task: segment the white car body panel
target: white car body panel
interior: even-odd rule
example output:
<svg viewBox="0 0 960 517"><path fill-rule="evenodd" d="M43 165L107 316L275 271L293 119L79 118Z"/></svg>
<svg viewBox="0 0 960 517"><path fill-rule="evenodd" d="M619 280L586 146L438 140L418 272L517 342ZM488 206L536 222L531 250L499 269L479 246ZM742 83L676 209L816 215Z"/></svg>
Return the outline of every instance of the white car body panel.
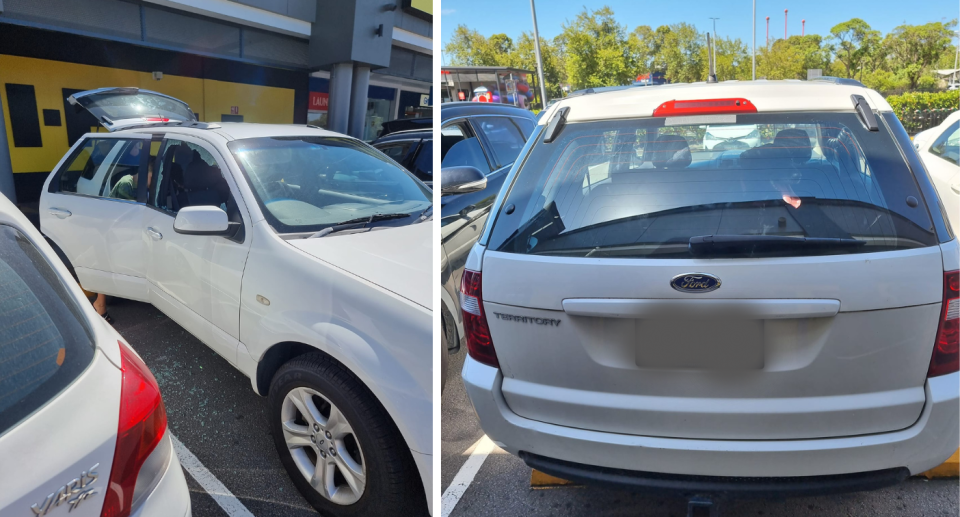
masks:
<svg viewBox="0 0 960 517"><path fill-rule="evenodd" d="M512 412L501 392L502 373L467 356L462 373L466 390L479 416L483 430L497 445L513 454L525 451L579 463L632 470L693 475L736 477L777 477L812 476L864 472L899 466L906 466L912 474L918 474L937 466L956 451L960 425L957 408L960 403L960 374L956 373L929 379L924 387L927 403L917 421L908 428L894 432L860 436L807 440L704 440L652 437L599 432L561 426L523 418Z"/></svg>
<svg viewBox="0 0 960 517"><path fill-rule="evenodd" d="M53 250L28 220L6 198L0 197L0 223L16 227L25 234L49 261L70 293L76 298L87 323L93 332L97 348L90 365L68 386L33 413L0 436L0 454L4 467L0 471L0 515L33 515L30 506L42 504L50 493L54 493L96 465L97 480L87 486L98 492L72 509L65 503L51 509L46 515L77 515L81 517L99 517L103 504L116 447L122 379L119 334L96 313ZM134 510L133 516L189 516L191 512L189 491L178 459L171 451L166 473Z"/></svg>

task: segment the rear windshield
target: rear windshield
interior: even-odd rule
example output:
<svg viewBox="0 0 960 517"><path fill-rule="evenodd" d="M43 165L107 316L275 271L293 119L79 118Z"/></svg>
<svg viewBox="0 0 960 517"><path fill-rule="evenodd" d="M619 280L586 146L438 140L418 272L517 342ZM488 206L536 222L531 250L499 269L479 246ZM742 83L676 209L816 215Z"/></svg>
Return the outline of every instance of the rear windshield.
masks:
<svg viewBox="0 0 960 517"><path fill-rule="evenodd" d="M551 144L537 143L520 170L492 230L488 248L513 253L565 256L671 258L784 256L859 253L905 249L935 245L937 240L916 182L885 126L878 132L867 132L855 114L760 114L691 118L655 118L568 124Z"/></svg>
<svg viewBox="0 0 960 517"><path fill-rule="evenodd" d="M194 116L186 104L180 101L159 95L145 93L135 94L113 93L109 92L85 96L78 99L79 103L92 112L98 117L105 116L112 121L155 117L160 118L187 121L195 120Z"/></svg>
<svg viewBox="0 0 960 517"><path fill-rule="evenodd" d="M26 237L12 227L0 225L0 435L58 394L80 374L92 361L94 350L92 334L82 318L79 306L46 260Z"/></svg>

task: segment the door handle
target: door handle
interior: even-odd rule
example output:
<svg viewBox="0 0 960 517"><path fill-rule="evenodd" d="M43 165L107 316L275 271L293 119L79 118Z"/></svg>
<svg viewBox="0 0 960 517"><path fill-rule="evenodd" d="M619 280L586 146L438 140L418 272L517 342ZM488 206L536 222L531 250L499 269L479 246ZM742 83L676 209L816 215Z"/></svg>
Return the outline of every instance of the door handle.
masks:
<svg viewBox="0 0 960 517"><path fill-rule="evenodd" d="M146 233L148 233L153 239L158 241L162 239L162 234L151 227L147 227L149 228L146 228Z"/></svg>
<svg viewBox="0 0 960 517"><path fill-rule="evenodd" d="M50 215L56 216L61 219L64 219L71 216L73 214L69 210L53 207L51 207L48 211Z"/></svg>

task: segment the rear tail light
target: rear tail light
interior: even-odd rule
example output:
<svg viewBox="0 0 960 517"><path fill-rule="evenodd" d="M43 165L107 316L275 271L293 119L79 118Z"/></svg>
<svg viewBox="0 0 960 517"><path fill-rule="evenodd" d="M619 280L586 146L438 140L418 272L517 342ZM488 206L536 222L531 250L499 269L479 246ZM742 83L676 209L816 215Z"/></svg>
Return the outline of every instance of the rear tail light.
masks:
<svg viewBox="0 0 960 517"><path fill-rule="evenodd" d="M930 366L927 377L934 377L960 371L960 271L953 271L944 273L944 290L940 321Z"/></svg>
<svg viewBox="0 0 960 517"><path fill-rule="evenodd" d="M664 117L679 116L725 114L756 113L757 109L749 100L741 98L730 98L724 99L682 100L674 100L665 102L655 109L653 113L653 117Z"/></svg>
<svg viewBox="0 0 960 517"><path fill-rule="evenodd" d="M468 353L474 360L492 367L499 368L499 362L496 354L483 308L483 303L481 287L481 273L465 269L462 278L460 293L460 300L464 321L464 325L467 342Z"/></svg>
<svg viewBox="0 0 960 517"><path fill-rule="evenodd" d="M138 356L124 342L120 342L122 373L122 385L117 442L107 491L101 517L129 517L135 501L148 488L152 489L152 480L138 479L145 462L150 458L152 464L157 463L151 454L163 438L167 425L165 410L157 382L151 372ZM159 473L151 472L153 476L158 478L163 469Z"/></svg>

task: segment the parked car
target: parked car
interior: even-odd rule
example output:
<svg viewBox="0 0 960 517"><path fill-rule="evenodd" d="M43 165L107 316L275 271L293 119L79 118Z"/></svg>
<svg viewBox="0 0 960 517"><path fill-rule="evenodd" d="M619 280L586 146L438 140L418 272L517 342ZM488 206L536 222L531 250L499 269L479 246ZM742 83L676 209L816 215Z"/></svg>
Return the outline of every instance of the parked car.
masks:
<svg viewBox="0 0 960 517"><path fill-rule="evenodd" d="M747 125L743 126L706 126L703 141L703 148L709 150L747 149L757 147L760 143L760 134L758 128L754 125Z"/></svg>
<svg viewBox="0 0 960 517"><path fill-rule="evenodd" d="M417 117L413 118L404 118L383 122L381 130L378 135L378 139L393 133L401 131L422 130L430 130L433 126L433 121L431 117Z"/></svg>
<svg viewBox="0 0 960 517"><path fill-rule="evenodd" d="M392 132L388 135L380 138L371 143L372 146L391 158L412 173L428 186L432 186L433 178L433 130L428 128Z"/></svg>
<svg viewBox="0 0 960 517"><path fill-rule="evenodd" d="M914 138L914 143L932 181L936 187L954 232L960 231L960 110L950 115L938 126L922 133Z"/></svg>
<svg viewBox="0 0 960 517"><path fill-rule="evenodd" d="M441 107L441 196L441 318L449 354L459 351L463 334L462 318L457 294L463 269L469 250L479 237L493 202L510 168L535 126L534 116L529 111L508 105L470 102L444 103ZM482 184L473 174L448 174L449 170L469 167L478 171L483 178Z"/></svg>
<svg viewBox="0 0 960 517"><path fill-rule="evenodd" d="M10 201L0 195L0 322L3 344L0 348L0 455L6 468L0 469L0 515L159 516L190 516L190 497L181 466L171 444L163 401L155 378L139 356L112 327L97 315L62 262L37 230Z"/></svg>
<svg viewBox="0 0 960 517"><path fill-rule="evenodd" d="M40 201L41 228L86 290L151 303L248 376L255 392L270 399L270 426L281 462L304 497L324 515L418 515L426 512L431 494L432 408L431 224L431 191L410 174L361 140L306 126L200 123L182 100L136 88L108 88L73 94L67 101L89 111L111 132L85 134L71 148L45 182Z"/></svg>
<svg viewBox="0 0 960 517"><path fill-rule="evenodd" d="M461 376L484 431L494 443L545 473L570 480L706 496L774 496L830 493L884 487L939 465L957 450L960 433L960 277L960 247L944 216L937 193L901 123L881 95L861 86L831 82L762 81L658 86L567 98L545 115L505 181L482 234L467 258L460 293L468 353ZM720 153L702 151L702 125L755 125L775 137L763 145Z"/></svg>

